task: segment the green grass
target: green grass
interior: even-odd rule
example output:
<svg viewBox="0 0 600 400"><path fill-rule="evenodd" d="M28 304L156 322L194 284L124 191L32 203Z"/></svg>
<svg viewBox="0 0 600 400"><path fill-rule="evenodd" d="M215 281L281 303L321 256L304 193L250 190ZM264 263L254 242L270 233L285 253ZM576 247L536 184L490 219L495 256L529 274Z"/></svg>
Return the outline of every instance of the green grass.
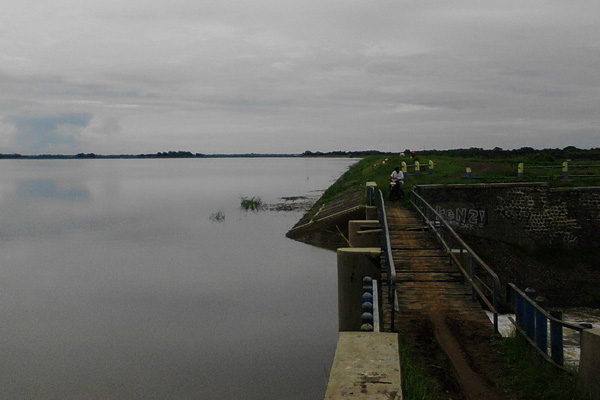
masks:
<svg viewBox="0 0 600 400"><path fill-rule="evenodd" d="M500 383L521 394L523 398L535 400L573 400L576 387L576 372L566 372L545 361L519 334L502 340L499 345L506 361L507 377Z"/></svg>
<svg viewBox="0 0 600 400"><path fill-rule="evenodd" d="M405 400L432 400L442 398L437 388L436 381L428 375L424 368L414 361L414 357L412 356L409 344L401 337L399 339L400 359L402 378L402 385L403 395Z"/></svg>
<svg viewBox="0 0 600 400"><path fill-rule="evenodd" d="M367 156L349 168L347 172L327 190L321 198L324 203L331 201L336 195L349 189L363 188L366 182L373 180L386 195L389 175L395 166L400 166L403 160L408 165L405 183L405 192L409 191L414 185L437 184L468 184L491 183L530 182L546 182L554 187L600 186L600 167L589 168L569 167L569 173L572 177L568 179L561 178L561 167L564 160L555 158L551 153L545 154L519 155L491 157L486 155L463 157L445 154L433 154L421 153L415 160L411 157L401 157L397 154ZM571 162L570 165L600 165L600 161L593 159L578 159ZM525 174L519 179L517 168L520 162L525 163ZM414 163L417 159L421 164L420 175L414 175ZM428 174L428 165L430 159L434 162L434 174ZM466 167L471 167L473 179L466 179ZM530 167L543 165L556 167L551 169L535 169ZM572 175L585 175L593 174L599 177L576 177Z"/></svg>
<svg viewBox="0 0 600 400"><path fill-rule="evenodd" d="M259 197L250 197L252 198L242 196L241 199L241 203L240 205L242 209L247 210L258 211L264 208L264 204L261 198Z"/></svg>

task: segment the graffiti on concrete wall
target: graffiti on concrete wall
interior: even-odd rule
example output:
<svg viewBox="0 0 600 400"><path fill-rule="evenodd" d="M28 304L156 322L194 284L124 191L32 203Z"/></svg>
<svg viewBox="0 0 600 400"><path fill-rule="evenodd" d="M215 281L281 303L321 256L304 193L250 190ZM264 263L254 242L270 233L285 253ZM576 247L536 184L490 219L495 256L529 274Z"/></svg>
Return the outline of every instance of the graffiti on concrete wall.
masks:
<svg viewBox="0 0 600 400"><path fill-rule="evenodd" d="M486 225L487 219L486 210L476 209L469 209L465 207L460 207L448 209L436 206L437 213L449 223L473 228L476 227Z"/></svg>

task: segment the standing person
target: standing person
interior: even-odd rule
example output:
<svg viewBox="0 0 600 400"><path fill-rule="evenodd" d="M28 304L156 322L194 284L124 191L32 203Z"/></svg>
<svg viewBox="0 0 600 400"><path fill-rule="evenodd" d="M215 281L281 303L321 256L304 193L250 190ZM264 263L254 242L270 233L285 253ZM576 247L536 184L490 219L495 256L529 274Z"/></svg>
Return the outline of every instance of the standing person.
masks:
<svg viewBox="0 0 600 400"><path fill-rule="evenodd" d="M404 197L403 189L404 183L404 173L400 169L400 167L395 167L390 176L390 192L389 197L391 201L394 195L400 198Z"/></svg>

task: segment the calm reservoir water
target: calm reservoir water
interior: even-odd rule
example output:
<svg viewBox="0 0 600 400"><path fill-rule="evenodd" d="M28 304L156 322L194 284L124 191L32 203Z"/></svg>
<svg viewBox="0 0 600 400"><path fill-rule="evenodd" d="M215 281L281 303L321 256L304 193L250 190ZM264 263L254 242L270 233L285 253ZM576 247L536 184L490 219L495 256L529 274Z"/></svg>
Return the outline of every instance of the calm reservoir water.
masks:
<svg viewBox="0 0 600 400"><path fill-rule="evenodd" d="M260 196L265 203L280 203L283 196L318 196L355 161L347 159L255 159L111 160L3 160L0 167L0 399L322 399L337 340L336 254L287 239L284 235L301 217L303 212L248 212L240 209L240 196ZM210 218L219 212L226 217L221 223Z"/></svg>

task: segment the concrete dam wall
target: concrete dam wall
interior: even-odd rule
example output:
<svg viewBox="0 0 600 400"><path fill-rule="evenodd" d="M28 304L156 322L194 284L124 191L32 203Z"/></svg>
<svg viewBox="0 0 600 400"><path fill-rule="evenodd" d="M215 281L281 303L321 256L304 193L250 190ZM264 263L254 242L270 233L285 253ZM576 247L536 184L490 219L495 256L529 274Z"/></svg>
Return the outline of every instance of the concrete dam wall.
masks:
<svg viewBox="0 0 600 400"><path fill-rule="evenodd" d="M506 243L534 250L550 246L561 246L573 249L589 250L600 247L600 235L596 235L600 228L600 187L576 188L551 188L545 183L530 183L512 184L429 185L416 187L417 192L424 198L460 233Z"/></svg>

